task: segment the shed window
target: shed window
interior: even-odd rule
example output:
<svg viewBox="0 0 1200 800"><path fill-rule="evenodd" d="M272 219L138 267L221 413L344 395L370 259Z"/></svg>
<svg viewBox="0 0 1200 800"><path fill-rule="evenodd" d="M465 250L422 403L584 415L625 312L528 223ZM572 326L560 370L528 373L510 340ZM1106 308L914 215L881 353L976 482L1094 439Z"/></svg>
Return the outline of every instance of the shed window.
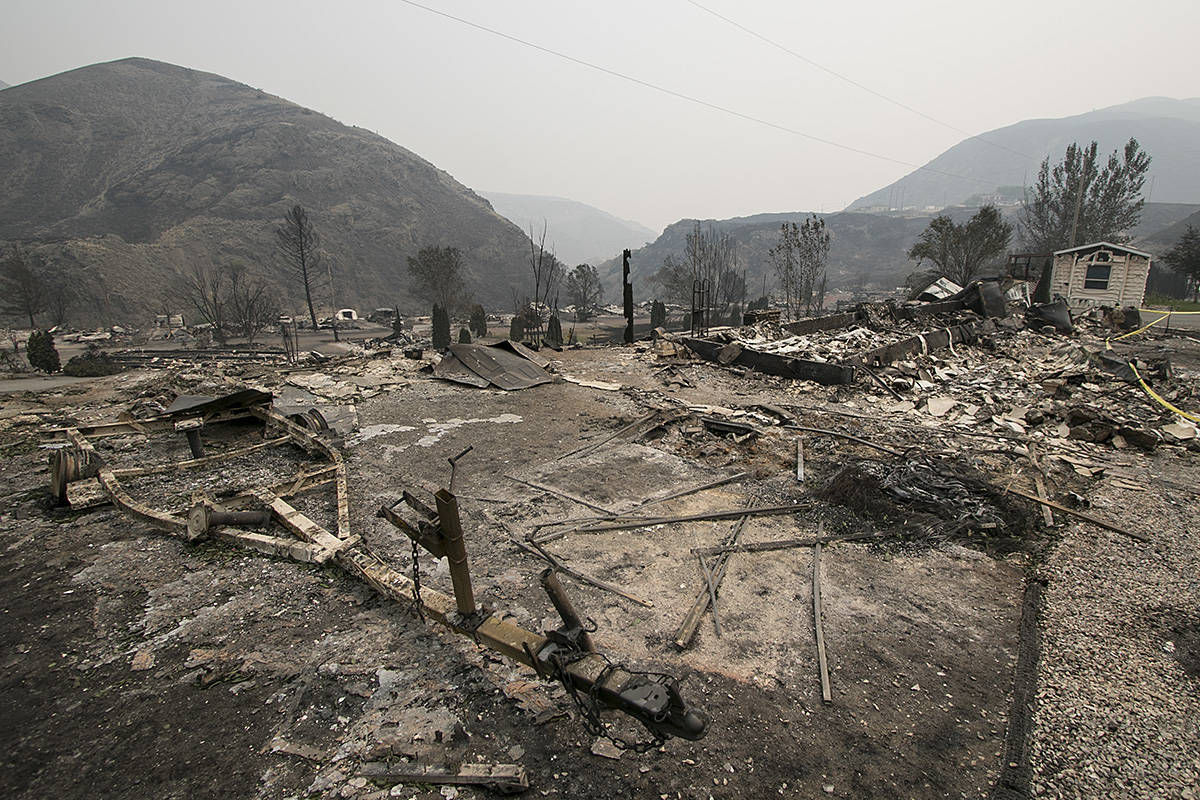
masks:
<svg viewBox="0 0 1200 800"><path fill-rule="evenodd" d="M1084 284L1084 289L1107 290L1108 288L1111 270L1111 265L1107 263L1088 263Z"/></svg>

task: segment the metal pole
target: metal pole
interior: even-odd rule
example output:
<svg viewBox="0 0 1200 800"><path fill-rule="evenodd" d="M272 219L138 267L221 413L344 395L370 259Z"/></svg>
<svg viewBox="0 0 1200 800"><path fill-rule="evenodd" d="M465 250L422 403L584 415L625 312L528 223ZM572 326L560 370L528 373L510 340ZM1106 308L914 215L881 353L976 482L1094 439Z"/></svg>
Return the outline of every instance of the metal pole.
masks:
<svg viewBox="0 0 1200 800"><path fill-rule="evenodd" d="M542 585L567 629L577 628L581 631L579 642L582 648L588 652L597 652L588 632L584 628L582 621L557 578L556 571L553 567L548 567L541 573L540 580Z"/></svg>
<svg viewBox="0 0 1200 800"><path fill-rule="evenodd" d="M476 610L469 570L468 560L463 537L456 496L446 490L439 490L435 495L439 524L445 538L445 549L453 586L456 604L459 613L464 616L472 616Z"/></svg>

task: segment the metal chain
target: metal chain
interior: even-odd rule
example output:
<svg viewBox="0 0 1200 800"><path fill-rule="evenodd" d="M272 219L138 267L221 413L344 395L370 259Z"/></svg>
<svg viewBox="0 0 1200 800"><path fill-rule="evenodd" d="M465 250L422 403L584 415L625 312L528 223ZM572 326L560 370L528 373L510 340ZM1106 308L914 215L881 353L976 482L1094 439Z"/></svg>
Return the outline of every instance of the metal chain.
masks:
<svg viewBox="0 0 1200 800"><path fill-rule="evenodd" d="M420 547L414 538L412 541L412 580L413 584L412 593L415 609L419 618L424 622L425 618L421 596L419 557L419 551Z"/></svg>
<svg viewBox="0 0 1200 800"><path fill-rule="evenodd" d="M617 669L624 669L632 674L649 675L658 675L653 673L630 671L621 665L612 663L606 656L579 651L568 657L556 656L554 660L555 666L555 676L560 682L578 709L583 726L589 734L607 739L619 750L628 750L641 754L662 746L666 738L651 730L652 739L641 741L629 741L618 735L611 733L600 718L601 703L598 696L599 688L609 673ZM597 677L585 699L571 681L567 668L571 664L589 655L598 655L605 660L606 666Z"/></svg>

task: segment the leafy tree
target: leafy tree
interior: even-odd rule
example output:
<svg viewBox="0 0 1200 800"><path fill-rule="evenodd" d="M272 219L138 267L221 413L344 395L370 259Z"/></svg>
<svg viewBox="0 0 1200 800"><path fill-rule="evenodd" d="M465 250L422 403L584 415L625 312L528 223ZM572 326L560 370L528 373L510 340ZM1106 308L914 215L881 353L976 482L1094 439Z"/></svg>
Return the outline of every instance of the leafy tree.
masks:
<svg viewBox="0 0 1200 800"><path fill-rule="evenodd" d="M1180 240L1169 251L1164 254L1163 259L1175 272L1185 276L1196 300L1200 303L1200 233L1193 226L1189 224Z"/></svg>
<svg viewBox="0 0 1200 800"><path fill-rule="evenodd" d="M30 335L27 344L27 357L31 366L43 372L54 373L60 371L60 362L59 355L55 347L53 337L48 331L34 330Z"/></svg>
<svg viewBox="0 0 1200 800"><path fill-rule="evenodd" d="M475 338L482 338L487 336L487 316L485 310L481 304L476 303L472 305L470 310L469 327Z"/></svg>
<svg viewBox="0 0 1200 800"><path fill-rule="evenodd" d="M313 330L317 331L318 327L312 296L320 258L319 251L319 237L306 211L298 204L286 213L283 224L276 229L277 250L303 288Z"/></svg>
<svg viewBox="0 0 1200 800"><path fill-rule="evenodd" d="M767 310L769 303L769 296L765 295L749 302L746 311Z"/></svg>
<svg viewBox="0 0 1200 800"><path fill-rule="evenodd" d="M543 338L544 342L553 347L560 347L563 341L563 336L560 317L555 313L551 313L547 327L547 332Z"/></svg>
<svg viewBox="0 0 1200 800"><path fill-rule="evenodd" d="M30 265L28 256L20 250L16 250L8 256L0 266L0 313L7 315L28 317L30 329L36 327L35 315L45 310L47 298L45 282Z"/></svg>
<svg viewBox="0 0 1200 800"><path fill-rule="evenodd" d="M984 206L964 224L956 224L949 216L941 215L932 220L909 251L908 257L921 263L928 261L934 267L928 276L931 280L944 276L962 285L969 283L988 265L1006 253L1013 229L1011 224L1004 222L996 206Z"/></svg>
<svg viewBox="0 0 1200 800"><path fill-rule="evenodd" d="M575 316L577 321L584 321L590 319L595 310L602 302L603 290L597 269L589 264L579 264L567 275L566 284L567 296L569 300L575 307Z"/></svg>
<svg viewBox="0 0 1200 800"><path fill-rule="evenodd" d="M470 344L472 340L470 331L465 327L460 327L458 334L458 343L463 344Z"/></svg>
<svg viewBox="0 0 1200 800"><path fill-rule="evenodd" d="M785 305L791 318L797 317L802 303L805 315L811 315L815 303L818 308L823 305L829 249L832 238L824 220L813 214L800 225L794 223L782 223L779 242L769 250L769 254L785 296Z"/></svg>
<svg viewBox="0 0 1200 800"><path fill-rule="evenodd" d="M510 323L509 340L516 342L522 342L525 336L525 317L523 313L514 314Z"/></svg>
<svg viewBox="0 0 1200 800"><path fill-rule="evenodd" d="M432 345L435 350L442 351L449 347L451 340L449 314L445 307L435 304L432 310Z"/></svg>
<svg viewBox="0 0 1200 800"><path fill-rule="evenodd" d="M458 248L447 246L428 246L420 249L415 257L411 256L407 258L408 272L413 281L412 289L418 296L439 306L448 311L458 307L465 293L462 255Z"/></svg>
<svg viewBox="0 0 1200 800"><path fill-rule="evenodd" d="M1063 160L1052 166L1048 157L1042 162L1035 186L1026 194L1021 221L1022 236L1029 248L1036 252L1050 253L1082 243L1101 241L1120 243L1129 240L1128 232L1138 223L1144 203L1141 192L1152 157L1141 149L1136 139L1130 138L1121 152L1113 151L1104 167L1100 165L1096 140L1082 148L1076 142L1067 146Z"/></svg>

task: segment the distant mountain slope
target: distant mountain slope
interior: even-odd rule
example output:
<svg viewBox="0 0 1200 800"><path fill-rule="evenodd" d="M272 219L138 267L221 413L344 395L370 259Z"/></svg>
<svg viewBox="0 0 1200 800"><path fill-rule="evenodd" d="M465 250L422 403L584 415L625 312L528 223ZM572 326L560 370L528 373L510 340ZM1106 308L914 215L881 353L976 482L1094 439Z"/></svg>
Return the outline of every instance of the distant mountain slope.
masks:
<svg viewBox="0 0 1200 800"><path fill-rule="evenodd" d="M829 265L830 288L836 288L851 283L865 283L883 287L899 285L917 266L907 258L907 252L932 219L930 215L839 212L821 215L832 234ZM746 271L749 295L761 294L764 274L770 287L775 283L768 252L777 242L781 224L788 221L802 222L808 215L807 211L763 214L724 220L700 221L705 230L711 224L717 232L730 232L735 239L740 267ZM657 240L631 253L631 273L639 301L656 293L650 279L669 254L682 259L687 234L693 229L695 220L682 220L667 227ZM1147 203L1140 224L1133 232L1135 238L1154 235L1186 218L1194 218L1200 211L1200 204ZM619 297L620 260L614 258L600 267L608 297ZM940 210L957 221L968 219L978 209L965 207L954 207ZM1002 210L1009 221L1015 221L1020 208L1008 207Z"/></svg>
<svg viewBox="0 0 1200 800"><path fill-rule="evenodd" d="M547 233L547 244L553 243L557 257L569 267L585 262L595 264L612 257L626 248L638 247L654 239L656 233L638 223L621 219L599 209L577 201L555 197L479 191L481 195L491 202L494 209L526 232L532 227L537 235L545 221Z"/></svg>
<svg viewBox="0 0 1200 800"><path fill-rule="evenodd" d="M1200 202L1200 97L1182 100L1152 97L1067 118L1027 120L983 134L982 138L1009 149L1002 149L977 138L966 139L923 166L930 168L914 171L892 184L856 200L847 207L848 211L902 206L917 208L958 204L975 194L993 192L999 186L1020 186L1033 183L1042 160L1049 154L1052 162L1060 159L1068 143L1097 141L1102 154L1110 153L1134 136L1153 159L1150 171L1153 181L1151 200L1172 203Z"/></svg>
<svg viewBox="0 0 1200 800"><path fill-rule="evenodd" d="M7 88L11 85L1 80L0 81L0 90Z"/></svg>
<svg viewBox="0 0 1200 800"><path fill-rule="evenodd" d="M404 258L427 244L454 245L462 249L469 281L487 306L509 303L509 284L524 280L525 236L485 201L417 155L385 139L223 77L144 59L128 59L88 67L5 89L0 95L0 239L31 244L38 255L65 270L86 297L82 306L111 319L152 314L158 307L157 295L192 264L215 265L238 259L269 278L295 300L302 293L274 256L275 230L287 209L298 202L308 209L334 270L338 305L378 306L409 302Z"/></svg>

